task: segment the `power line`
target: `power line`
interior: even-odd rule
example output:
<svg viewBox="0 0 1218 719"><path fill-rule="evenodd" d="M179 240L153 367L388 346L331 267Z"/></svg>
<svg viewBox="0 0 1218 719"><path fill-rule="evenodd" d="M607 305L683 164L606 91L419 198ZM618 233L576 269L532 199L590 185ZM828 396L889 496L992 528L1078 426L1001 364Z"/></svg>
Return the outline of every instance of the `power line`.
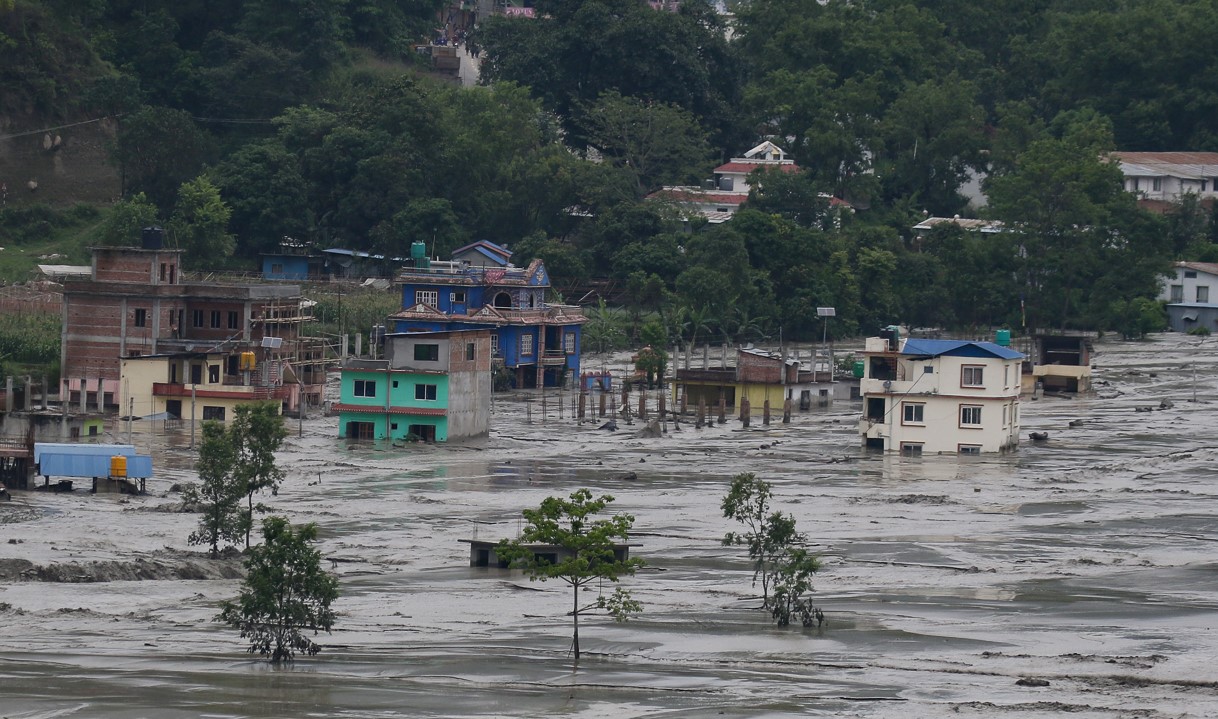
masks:
<svg viewBox="0 0 1218 719"><path fill-rule="evenodd" d="M18 133L6 135L0 135L0 140L5 140L58 130L83 125L95 123L108 119L115 116L104 116L106 117L97 118L69 124Z"/></svg>

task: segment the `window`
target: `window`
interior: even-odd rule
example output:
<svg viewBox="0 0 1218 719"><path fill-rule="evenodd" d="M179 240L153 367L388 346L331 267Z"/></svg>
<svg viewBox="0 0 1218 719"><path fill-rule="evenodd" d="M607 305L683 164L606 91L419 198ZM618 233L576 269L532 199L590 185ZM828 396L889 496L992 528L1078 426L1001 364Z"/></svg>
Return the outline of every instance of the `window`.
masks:
<svg viewBox="0 0 1218 719"><path fill-rule="evenodd" d="M1010 365L1004 365L1004 382L1003 384L1005 390L1009 385Z"/></svg>
<svg viewBox="0 0 1218 719"><path fill-rule="evenodd" d="M220 382L220 365L216 364L208 364L208 382L214 384Z"/></svg>
<svg viewBox="0 0 1218 719"><path fill-rule="evenodd" d="M475 343L471 342L466 344L466 361L474 361L476 356L476 347Z"/></svg>
<svg viewBox="0 0 1218 719"><path fill-rule="evenodd" d="M430 290L417 290L415 296L416 304L426 304L433 307L438 307L438 291Z"/></svg>
<svg viewBox="0 0 1218 719"><path fill-rule="evenodd" d="M203 406L202 413L203 420L225 421L225 407Z"/></svg>
<svg viewBox="0 0 1218 719"><path fill-rule="evenodd" d="M425 384L417 384L415 387L415 400L435 401L437 398L437 385Z"/></svg>
<svg viewBox="0 0 1218 719"><path fill-rule="evenodd" d="M196 328L200 328L204 326L204 315L203 310L196 309L192 311L192 326Z"/></svg>
<svg viewBox="0 0 1218 719"><path fill-rule="evenodd" d="M239 313L236 311L228 311L228 329L240 329L240 322Z"/></svg>
<svg viewBox="0 0 1218 719"><path fill-rule="evenodd" d="M392 388L398 388L399 384L398 385L398 380L393 380L392 383Z"/></svg>
<svg viewBox="0 0 1218 719"><path fill-rule="evenodd" d="M1196 278L1197 274L1195 270L1184 270L1184 278Z"/></svg>
<svg viewBox="0 0 1218 719"><path fill-rule="evenodd" d="M359 397L376 397L376 381L372 380L354 380L354 396Z"/></svg>
<svg viewBox="0 0 1218 719"><path fill-rule="evenodd" d="M564 333L563 340L564 352L567 354L575 354L575 332L568 332Z"/></svg>
<svg viewBox="0 0 1218 719"><path fill-rule="evenodd" d="M958 446L958 452L962 455L980 455L981 451L981 445L970 445L962 444Z"/></svg>
<svg viewBox="0 0 1218 719"><path fill-rule="evenodd" d="M284 273L284 265L281 263L271 263L271 273L276 275L280 275Z"/></svg>
<svg viewBox="0 0 1218 719"><path fill-rule="evenodd" d="M466 304L466 294L463 290L459 292L452 292L450 295L450 302L454 304Z"/></svg>
<svg viewBox="0 0 1218 719"><path fill-rule="evenodd" d="M520 354L523 356L531 356L533 353L533 336L530 334L521 335L520 342Z"/></svg>
<svg viewBox="0 0 1218 719"><path fill-rule="evenodd" d="M416 344L414 347L414 361L420 361L435 362L439 360L439 344Z"/></svg>
<svg viewBox="0 0 1218 719"><path fill-rule="evenodd" d="M1183 302L1183 285L1176 285L1174 284L1170 286L1170 302L1175 303L1179 303Z"/></svg>
<svg viewBox="0 0 1218 719"><path fill-rule="evenodd" d="M960 409L960 426L966 426L977 427L981 425L981 416L982 406L962 405Z"/></svg>
<svg viewBox="0 0 1218 719"><path fill-rule="evenodd" d="M130 357L138 357L142 356L142 350L129 350L127 356Z"/></svg>
<svg viewBox="0 0 1218 719"><path fill-rule="evenodd" d="M1196 289L1196 302L1203 303L1209 303L1209 286L1198 286Z"/></svg>
<svg viewBox="0 0 1218 719"><path fill-rule="evenodd" d="M160 263L159 270L159 280L163 282L166 280L167 274L167 267L166 263ZM1204 186L1202 189L1204 190Z"/></svg>
<svg viewBox="0 0 1218 719"><path fill-rule="evenodd" d="M1152 191L1158 192L1162 190L1162 177L1154 177L1152 180Z"/></svg>
<svg viewBox="0 0 1218 719"><path fill-rule="evenodd" d="M499 336L496 334L492 334L490 337L491 351L493 356L499 356Z"/></svg>
<svg viewBox="0 0 1218 719"><path fill-rule="evenodd" d="M983 376L984 366L977 366L967 365L962 367L962 372L961 387L982 387L984 384Z"/></svg>
<svg viewBox="0 0 1218 719"><path fill-rule="evenodd" d="M1133 180L1133 189L1135 192L1140 191L1140 178L1136 177Z"/></svg>
<svg viewBox="0 0 1218 719"><path fill-rule="evenodd" d="M134 314L134 326L139 327L147 327L147 309L135 309Z"/></svg>
<svg viewBox="0 0 1218 719"><path fill-rule="evenodd" d="M934 374L934 365L925 365L923 368L923 374Z"/></svg>
<svg viewBox="0 0 1218 719"><path fill-rule="evenodd" d="M920 424L924 422L924 411L925 405L922 403L917 403L903 402L903 413L902 422L905 424Z"/></svg>
<svg viewBox="0 0 1218 719"><path fill-rule="evenodd" d="M210 328L221 328L221 311L217 310L212 310L210 314Z"/></svg>
<svg viewBox="0 0 1218 719"><path fill-rule="evenodd" d="M914 443L902 442L900 445L900 452L902 456L918 457L922 456L923 444L921 443Z"/></svg>

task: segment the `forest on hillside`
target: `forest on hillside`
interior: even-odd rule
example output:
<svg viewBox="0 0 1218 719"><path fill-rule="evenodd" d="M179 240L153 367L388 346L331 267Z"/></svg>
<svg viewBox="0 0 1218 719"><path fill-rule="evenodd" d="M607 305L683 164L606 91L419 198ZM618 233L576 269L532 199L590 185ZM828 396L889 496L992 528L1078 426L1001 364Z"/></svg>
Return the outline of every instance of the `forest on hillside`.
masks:
<svg viewBox="0 0 1218 719"><path fill-rule="evenodd" d="M287 236L320 247L339 246L402 257L421 238L439 255L476 238L508 244L519 258L542 257L559 285L609 278L628 288L627 313L654 338L820 338L819 305L838 309L829 333L843 337L892 323L969 330L997 326L1112 330L1135 336L1159 327L1158 278L1174 259L1218 260L1218 225L1210 209L1189 198L1164 216L1139 210L1107 151L1218 151L1218 75L1208 70L1208 40L1218 35L1218 0L741 0L729 19L692 0L675 13L655 11L644 0L535 0L536 17L485 17L470 38L481 49L481 87L463 88L429 76L413 46L434 37L446 3L434 0L0 0L0 129L23 130L100 117L115 118L111 158L121 176L123 199L99 214L96 242L128 242L137 228L156 221L169 227L193 268L248 267ZM783 147L806 172L759 176L745 208L726 224L688 224L646 195L665 185L699 183L717 165L768 138ZM926 216L979 215L1001 221L1008 231L989 236L943 227L918 238L911 228ZM0 231L27 238L56 219L16 206L0 211ZM972 209L960 189L970 177L983 177L988 206ZM828 196L846 199L853 212L830 212Z"/></svg>

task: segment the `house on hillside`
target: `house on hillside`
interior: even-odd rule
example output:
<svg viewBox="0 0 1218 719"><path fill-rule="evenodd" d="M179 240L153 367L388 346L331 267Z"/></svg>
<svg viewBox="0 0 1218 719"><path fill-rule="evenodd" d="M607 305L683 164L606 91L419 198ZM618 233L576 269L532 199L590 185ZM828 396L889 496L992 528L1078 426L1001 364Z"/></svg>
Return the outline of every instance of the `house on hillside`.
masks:
<svg viewBox="0 0 1218 719"><path fill-rule="evenodd" d="M784 150L770 141L766 141L749 150L745 154L715 168L713 178L705 181L702 186L667 186L649 195L647 200L674 204L688 218L699 216L714 224L725 222L731 218L747 200L750 193L749 174L757 170L772 169L786 173L797 173L802 170L786 154ZM838 198L826 195L822 198L827 200L832 209L849 209L849 204Z"/></svg>
<svg viewBox="0 0 1218 719"><path fill-rule="evenodd" d="M489 329L492 360L511 371L516 388L559 386L580 376L581 327L586 320L580 307L549 302L546 296L552 284L543 262L537 258L524 268L510 264L511 251L495 243L480 241L455 250L450 261L434 261L428 258L422 243L415 243L409 265L400 269L396 282L402 291L402 310L388 318L393 332L452 331L467 329Z"/></svg>
<svg viewBox="0 0 1218 719"><path fill-rule="evenodd" d="M340 403L331 406L339 415L339 434L343 437L369 440L380 439L443 442L461 438L485 435L489 430L491 391L491 329L472 329L453 331L402 333L385 336L385 360L350 359L342 369Z"/></svg>
<svg viewBox="0 0 1218 719"><path fill-rule="evenodd" d="M916 456L926 453L974 454L1012 450L1019 442L1019 402L1023 354L1005 346L989 342L901 338L896 328L889 328L878 337L867 338L863 355L864 375L861 381L864 408L858 429L865 447Z"/></svg>
<svg viewBox="0 0 1218 719"><path fill-rule="evenodd" d="M1218 331L1218 264L1197 262L1176 262L1173 267L1172 274L1164 278L1158 299L1166 303L1170 328L1174 331L1185 332L1198 327L1205 327L1211 331Z"/></svg>
<svg viewBox="0 0 1218 719"><path fill-rule="evenodd" d="M123 358L204 355L217 358L222 384L235 385L241 381L240 358L251 352L260 364L292 365L292 374L283 373L285 408L295 409L303 397L317 404L324 384L324 348L320 341L302 336L301 327L312 318L298 286L193 281L185 279L180 269L182 250L165 248L159 231L145 232L142 247L93 247L90 276L63 282L61 353L61 397L70 404L125 412L133 395L120 386Z"/></svg>
<svg viewBox="0 0 1218 719"><path fill-rule="evenodd" d="M1218 152L1129 152L1119 151L1110 153L1111 157L1118 161L1125 180L1125 189L1138 197L1139 205L1146 209L1161 212L1165 211L1187 194L1194 194L1211 204L1218 195Z"/></svg>

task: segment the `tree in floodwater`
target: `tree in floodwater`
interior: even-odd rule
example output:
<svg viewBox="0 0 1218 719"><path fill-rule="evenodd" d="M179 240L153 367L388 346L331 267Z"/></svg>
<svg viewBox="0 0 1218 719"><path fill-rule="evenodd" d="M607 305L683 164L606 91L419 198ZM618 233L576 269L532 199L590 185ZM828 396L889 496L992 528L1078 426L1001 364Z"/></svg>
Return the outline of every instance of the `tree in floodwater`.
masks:
<svg viewBox="0 0 1218 719"><path fill-rule="evenodd" d="M621 559L615 552L617 546L626 542L634 520L632 515L616 514L608 518L590 519L591 515L601 512L614 499L609 494L594 498L589 489L579 489L568 498L548 497L535 509L525 509L522 514L528 523L517 540L503 540L496 546L496 554L511 566L523 569L534 580L560 579L572 587L573 649L576 664L580 656L579 633L579 616L595 609L607 610L617 621L626 621L630 614L641 612L641 604L633 599L629 592L618 586L610 596L599 596L596 602L580 607L580 588L602 580L617 583L620 577L633 575L644 562L638 558ZM552 553L540 554L534 545L547 545L555 549Z"/></svg>
<svg viewBox="0 0 1218 719"><path fill-rule="evenodd" d="M243 522L247 551L250 546L254 510L266 511L261 505L255 506L253 498L255 494L264 490L276 492L283 478L283 470L276 465L274 454L288 434L277 404L273 402L263 402L255 404L239 406L229 431L229 437L234 447L236 455L233 473L247 499L247 508Z"/></svg>
<svg viewBox="0 0 1218 719"><path fill-rule="evenodd" d="M202 508L198 528L187 538L191 545L208 545L212 559L219 556L221 542L231 545L243 536L244 519L240 509L240 500L244 495L243 486L233 477L237 458L237 448L227 428L219 422L209 421L203 424L202 436L196 468L201 481L198 487L192 485L186 499L190 503L198 503Z"/></svg>
<svg viewBox="0 0 1218 719"><path fill-rule="evenodd" d="M268 657L273 662L292 661L297 651L313 656L321 650L304 632L331 631L335 616L330 604L338 597L337 579L321 567L321 553L309 544L317 538L317 525L308 524L294 530L286 518L273 516L265 519L262 524L263 543L250 549L244 564L247 572L240 595L235 601L223 603L218 619L240 630L242 638L250 641L249 652Z"/></svg>
<svg viewBox="0 0 1218 719"><path fill-rule="evenodd" d="M821 567L816 557L798 546L806 541L805 535L796 531L793 515L771 510L770 503L772 495L770 484L750 473L743 473L735 476L721 506L724 516L745 525L745 532L727 532L723 541L724 546L746 546L754 564L753 587L760 581L763 591L763 607L769 610L775 622L782 626L789 624L792 616L798 616L805 626L823 622L823 614L811 604L811 577Z"/></svg>

